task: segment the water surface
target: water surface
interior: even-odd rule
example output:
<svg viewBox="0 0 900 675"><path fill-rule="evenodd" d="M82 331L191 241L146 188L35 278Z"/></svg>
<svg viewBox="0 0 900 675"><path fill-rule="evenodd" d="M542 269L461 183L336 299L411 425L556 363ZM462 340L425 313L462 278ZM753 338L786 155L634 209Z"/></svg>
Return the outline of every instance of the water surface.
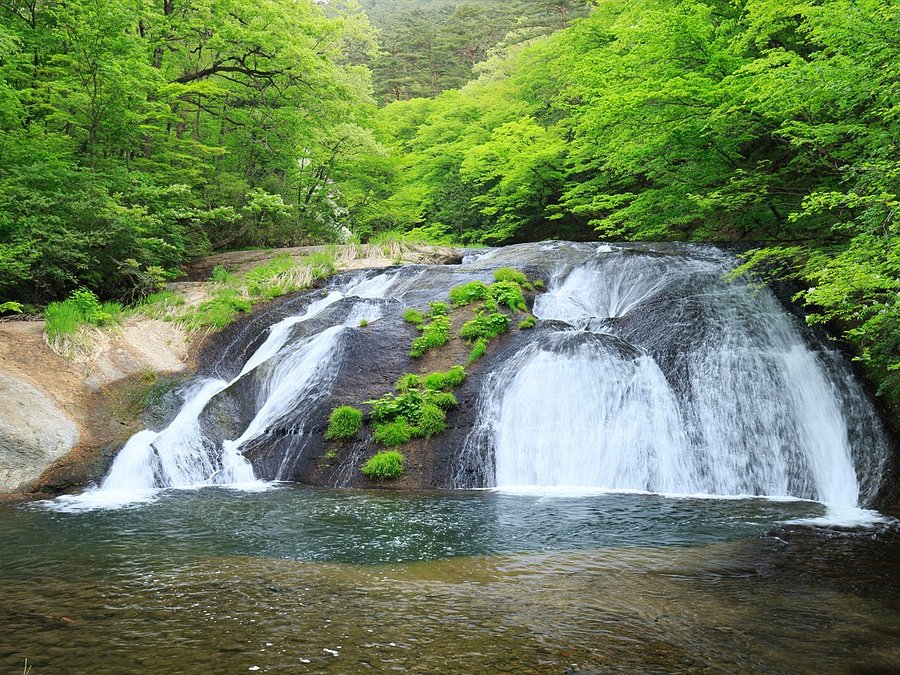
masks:
<svg viewBox="0 0 900 675"><path fill-rule="evenodd" d="M165 492L154 503L122 509L67 513L32 504L0 506L0 660L5 672L20 672L26 656L37 673L124 672L362 672L392 670L416 672L563 672L574 665L583 670L661 672L763 670L782 672L900 669L900 567L896 535L889 526L844 531L781 524L825 515L823 505L799 501L678 499L636 494L562 496L501 494L485 491L450 493L343 492L286 486L265 493L242 493L220 488Z"/></svg>

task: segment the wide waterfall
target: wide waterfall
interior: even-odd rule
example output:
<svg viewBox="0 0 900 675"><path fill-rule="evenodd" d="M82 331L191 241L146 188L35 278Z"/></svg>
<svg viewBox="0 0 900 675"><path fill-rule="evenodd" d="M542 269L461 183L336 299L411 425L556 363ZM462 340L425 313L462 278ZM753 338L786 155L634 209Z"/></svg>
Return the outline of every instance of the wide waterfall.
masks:
<svg viewBox="0 0 900 675"><path fill-rule="evenodd" d="M324 461L323 423L333 405L376 398L403 373L420 367L406 356L412 328L401 319L404 307L426 307L429 301L446 301L451 286L476 279L490 281L497 266L515 266L545 280L546 288L534 301L537 328L512 332L472 366L447 432L430 440L419 456L434 466L423 487L630 491L685 495L790 497L849 507L870 504L879 489L889 447L873 404L854 377L845 357L789 313L769 291L727 276L737 259L714 247L679 245L611 246L544 241L471 254L458 266L417 266L348 274L251 320L219 354L214 366L182 391L183 405L165 429L140 431L125 445L100 485L80 496L63 498L66 509L151 499L160 489L218 485L258 488L275 479L338 486L365 485L358 465L376 449L365 435L343 448L337 463Z"/></svg>
<svg viewBox="0 0 900 675"><path fill-rule="evenodd" d="M885 437L875 412L840 354L810 334L767 290L725 277L735 258L712 247L682 247L666 255L657 251L621 250L606 247L581 247L556 267L548 292L537 297L534 312L547 329L487 376L482 390L478 423L466 442L461 461L484 465L477 474L484 485L503 487L597 488L683 494L783 496L818 500L832 505L855 506L873 498L887 453ZM457 485L470 480L458 473Z"/></svg>

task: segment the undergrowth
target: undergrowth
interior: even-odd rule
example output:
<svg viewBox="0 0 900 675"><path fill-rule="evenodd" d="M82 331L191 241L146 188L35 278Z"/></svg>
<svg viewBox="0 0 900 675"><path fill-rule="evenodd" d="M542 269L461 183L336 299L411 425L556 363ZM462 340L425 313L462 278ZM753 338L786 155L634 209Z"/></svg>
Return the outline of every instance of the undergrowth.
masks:
<svg viewBox="0 0 900 675"><path fill-rule="evenodd" d="M146 316L172 321L181 324L189 331L204 329L220 329L230 324L242 313L250 312L255 305L297 291L309 288L318 280L333 275L336 270L337 252L336 247L328 247L325 251L311 253L296 261L288 254L282 254L241 274L231 272L221 265L216 266L210 274L208 289L210 297L196 306L184 307L184 299L171 292L162 292L151 295L138 305L137 311Z"/></svg>
<svg viewBox="0 0 900 675"><path fill-rule="evenodd" d="M85 348L89 341L86 336L86 331L92 327L96 328L115 326L122 322L123 308L121 304L112 302L101 302L92 291L85 289L77 289L64 301L51 303L44 311L45 327L45 336L49 345L59 353L70 356Z"/></svg>
<svg viewBox="0 0 900 675"><path fill-rule="evenodd" d="M422 376L407 373L397 381L394 392L388 393L378 399L365 402L372 407L370 415L373 428L373 438L376 442L389 447L403 444L415 437L427 438L446 430L446 411L458 405L456 398L449 390L462 384L466 375L463 367L457 364L446 371L438 371Z"/></svg>
<svg viewBox="0 0 900 675"><path fill-rule="evenodd" d="M394 450L380 451L366 462L361 468L362 473L371 479L378 480L385 480L399 477L404 472L405 458L401 452Z"/></svg>

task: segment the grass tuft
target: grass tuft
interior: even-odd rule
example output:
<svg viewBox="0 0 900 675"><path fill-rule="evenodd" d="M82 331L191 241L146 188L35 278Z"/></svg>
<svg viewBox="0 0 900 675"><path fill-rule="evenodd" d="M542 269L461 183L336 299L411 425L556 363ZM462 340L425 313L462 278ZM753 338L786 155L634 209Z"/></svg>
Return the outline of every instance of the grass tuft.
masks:
<svg viewBox="0 0 900 675"><path fill-rule="evenodd" d="M403 454L395 450L388 451L380 451L366 462L361 468L362 473L371 479L378 480L385 480L399 477L404 472L405 458Z"/></svg>
<svg viewBox="0 0 900 675"><path fill-rule="evenodd" d="M376 442L389 447L399 446L407 442L412 438L414 430L408 423L405 417L398 417L390 421L380 423L375 425L373 433L373 437Z"/></svg>
<svg viewBox="0 0 900 675"><path fill-rule="evenodd" d="M517 283L512 281L499 281L491 285L490 289L491 297L499 304L508 307L510 311L526 311L526 305L521 286Z"/></svg>
<svg viewBox="0 0 900 675"><path fill-rule="evenodd" d="M434 372L426 376L421 380L425 388L433 391L437 391L456 387L460 385L464 382L466 375L464 368L460 365L456 365L444 372Z"/></svg>
<svg viewBox="0 0 900 675"><path fill-rule="evenodd" d="M473 363L484 355L486 352L488 341L483 338L479 338L474 343L467 361L467 365Z"/></svg>
<svg viewBox="0 0 900 675"><path fill-rule="evenodd" d="M512 282L523 286L527 284L528 282L526 275L522 272L512 267L502 267L494 271L494 278L496 282Z"/></svg>
<svg viewBox="0 0 900 675"><path fill-rule="evenodd" d="M448 342L450 338L450 321L448 316L435 316L430 323L420 326L421 333L423 334L413 340L409 354L413 358L421 357L426 352L431 349L442 346Z"/></svg>
<svg viewBox="0 0 900 675"><path fill-rule="evenodd" d="M346 405L342 405L334 409L329 418L329 425L325 435L326 440L334 440L347 439L356 435L360 428L362 423L362 411L354 407Z"/></svg>
<svg viewBox="0 0 900 675"><path fill-rule="evenodd" d="M468 341L489 340L507 331L509 327L509 317L503 313L495 312L482 314L464 324L460 330L459 336Z"/></svg>
<svg viewBox="0 0 900 675"><path fill-rule="evenodd" d="M489 287L483 282L479 281L475 281L457 286L451 289L449 293L450 302L453 307L459 307L471 304L480 300L486 300L490 295Z"/></svg>
<svg viewBox="0 0 900 675"><path fill-rule="evenodd" d="M436 404L431 403L427 403L422 406L419 417L416 430L416 435L422 436L429 438L434 435L443 432L446 428L446 424L445 420L446 414L444 410Z"/></svg>
<svg viewBox="0 0 900 675"><path fill-rule="evenodd" d="M404 321L417 325L421 325L423 323L425 318L423 314L417 310L413 308L408 308L403 312L403 317Z"/></svg>
<svg viewBox="0 0 900 675"><path fill-rule="evenodd" d="M51 342L62 336L67 336L76 334L83 322L83 316L79 307L71 301L53 302L44 310L45 330L48 338Z"/></svg>

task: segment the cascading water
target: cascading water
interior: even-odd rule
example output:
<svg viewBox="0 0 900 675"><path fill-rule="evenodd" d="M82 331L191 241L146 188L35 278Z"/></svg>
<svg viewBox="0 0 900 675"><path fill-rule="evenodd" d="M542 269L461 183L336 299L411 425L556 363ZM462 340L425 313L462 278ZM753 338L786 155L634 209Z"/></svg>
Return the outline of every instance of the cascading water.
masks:
<svg viewBox="0 0 900 675"><path fill-rule="evenodd" d="M265 340L249 358L236 377L229 381L211 378L198 381L184 393L185 403L169 426L158 433L147 429L134 435L118 454L110 470L99 486L80 495L61 497L58 505L64 509L92 508L99 505L115 505L150 499L161 488L184 488L208 485L224 485L255 489L263 486L256 480L252 466L242 453L242 449L302 403L313 391L327 386L334 372L333 363L340 358L342 335L346 329L381 318L381 307L367 300L383 298L393 282L393 273L384 273L331 292L311 304L303 314L286 318L271 327ZM244 379L252 377L257 383L258 412L238 437L215 443L204 432L201 416L215 398ZM311 321L344 298L358 298L342 323L292 341L292 336L299 325Z"/></svg>
<svg viewBox="0 0 900 675"><path fill-rule="evenodd" d="M495 268L512 264L548 280L548 290L535 298L538 327L499 341L485 360L472 367L457 420L463 419L478 389L475 420L451 425L446 434L429 442L430 485L655 492L664 494L793 497L849 507L870 503L879 489L889 449L880 421L842 356L815 337L767 291L724 278L735 258L715 248L671 245L622 248L559 242L543 242L481 252L458 266L411 267L335 282L324 297L295 299L306 311L277 321L265 314L248 322L221 353L213 372L229 374L197 380L184 394L185 404L165 430L140 432L128 441L99 487L57 503L70 510L152 499L160 488L217 485L259 487L258 477L343 486L360 484L359 464L377 448L365 434L335 452L324 444L322 425L333 405L380 397L403 373L417 368L405 356L411 328L401 320L402 309L445 300L452 286L475 279L489 281ZM383 315L375 330L359 329Z"/></svg>
<svg viewBox="0 0 900 675"><path fill-rule="evenodd" d="M543 334L489 374L481 391L479 419L462 452L462 464L482 464L477 473L484 485L506 488L567 487L687 494L791 496L852 508L873 498L888 450L878 419L843 360L825 345L808 342L770 292L723 279L734 258L714 249L693 247L668 255L605 248L585 250L578 265L565 264L535 305L534 314L545 322ZM457 486L471 486L471 479L459 473Z"/></svg>

